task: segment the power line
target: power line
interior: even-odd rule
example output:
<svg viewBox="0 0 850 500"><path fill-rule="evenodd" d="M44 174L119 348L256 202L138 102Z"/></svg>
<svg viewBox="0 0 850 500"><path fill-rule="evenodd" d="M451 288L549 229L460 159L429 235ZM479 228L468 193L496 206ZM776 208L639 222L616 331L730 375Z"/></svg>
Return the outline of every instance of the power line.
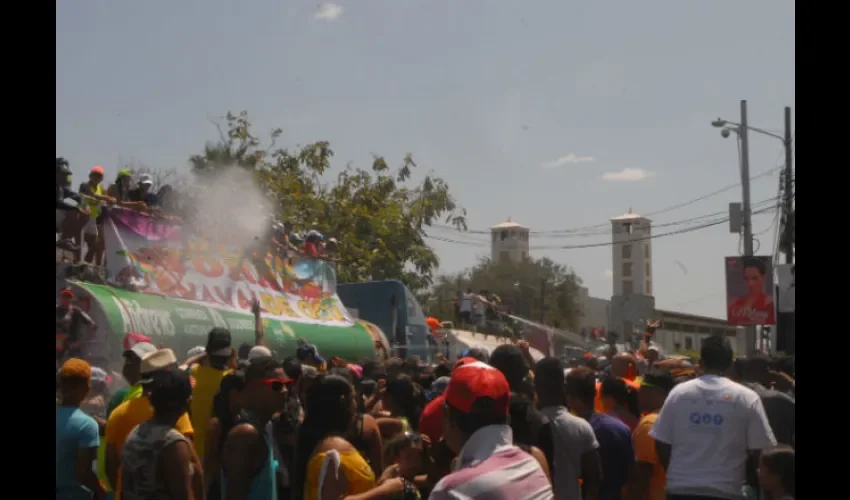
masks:
<svg viewBox="0 0 850 500"><path fill-rule="evenodd" d="M692 225L708 219L715 218L729 213L725 210L702 215L665 223L653 224L653 228L677 226ZM549 234L537 235L538 238L550 239L551 238L568 238L581 237L602 236L610 234L610 226L606 223L607 228L592 231L565 233ZM762 200L753 204L752 209L756 209L761 208L768 204L772 204L778 200L778 197L773 197L768 199ZM434 229L452 232L452 238L456 236L466 236L466 233L462 233L455 230L433 225L430 229ZM489 244L489 240L485 240L472 238L466 238L472 243Z"/></svg>
<svg viewBox="0 0 850 500"><path fill-rule="evenodd" d="M647 217L664 213L691 205L738 187L742 184L739 182L724 187L693 199L644 214ZM610 226L610 220L604 223L565 229L547 230L529 231L533 235L539 235L580 232L589 229L603 228ZM776 167L751 177L751 181L768 176L783 168L781 167ZM484 230L480 229L472 229L464 232L470 234L484 234L488 235L492 232L488 229ZM433 227L454 229L454 227L440 224Z"/></svg>
<svg viewBox="0 0 850 500"><path fill-rule="evenodd" d="M729 217L724 217L719 219L701 224L691 227L643 237L630 239L628 243L651 240L663 237L693 232L729 222ZM612 246L621 242L603 242L601 243L595 243L576 245L550 246L544 246L530 247L530 250L565 250L591 248ZM437 241L479 247L483 246L480 244L473 243L428 235L424 237ZM764 213L772 210L772 206L771 208L753 211L753 215Z"/></svg>

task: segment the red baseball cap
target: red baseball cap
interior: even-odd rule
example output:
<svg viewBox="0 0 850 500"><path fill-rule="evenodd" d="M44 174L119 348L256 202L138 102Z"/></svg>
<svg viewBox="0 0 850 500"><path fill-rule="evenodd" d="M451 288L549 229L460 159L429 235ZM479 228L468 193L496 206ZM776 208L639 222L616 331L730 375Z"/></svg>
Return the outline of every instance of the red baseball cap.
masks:
<svg viewBox="0 0 850 500"><path fill-rule="evenodd" d="M469 357L464 357L462 358L457 360L453 366L453 370L465 365L468 364L479 362L477 359Z"/></svg>
<svg viewBox="0 0 850 500"><path fill-rule="evenodd" d="M470 358L470 362L466 362L455 368L452 373L450 382L445 392L445 400L448 405L461 412L496 416L509 414L510 396L510 387L504 375L497 369L487 364ZM467 360L466 357L458 362Z"/></svg>

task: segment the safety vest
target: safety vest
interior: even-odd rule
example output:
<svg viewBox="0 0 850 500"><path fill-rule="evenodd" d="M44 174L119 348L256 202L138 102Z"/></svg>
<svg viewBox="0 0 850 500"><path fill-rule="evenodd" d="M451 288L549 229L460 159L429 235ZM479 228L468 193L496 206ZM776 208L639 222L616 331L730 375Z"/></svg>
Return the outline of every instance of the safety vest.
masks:
<svg viewBox="0 0 850 500"><path fill-rule="evenodd" d="M100 215L101 205L101 201L89 198L85 198L85 202L89 210L90 216L92 219L96 218ZM93 188L89 185L90 189L92 189L92 193L96 195L103 196L103 189L101 184L99 184Z"/></svg>

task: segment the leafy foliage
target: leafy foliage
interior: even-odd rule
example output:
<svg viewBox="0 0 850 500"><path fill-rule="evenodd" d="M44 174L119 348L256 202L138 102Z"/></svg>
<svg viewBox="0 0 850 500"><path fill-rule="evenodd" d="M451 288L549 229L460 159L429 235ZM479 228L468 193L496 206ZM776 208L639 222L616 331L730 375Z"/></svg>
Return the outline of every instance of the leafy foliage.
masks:
<svg viewBox="0 0 850 500"><path fill-rule="evenodd" d="M439 262L436 254L426 243L424 229L436 222L447 223L459 229L466 229L465 211L457 205L445 181L429 172L421 181L412 186L411 177L417 166L410 154L406 155L399 168L392 170L384 158L375 155L370 169L347 167L337 174L333 182L327 182L333 153L328 142L322 141L293 149L275 147L282 134L281 129L272 130L267 147L252 131L247 112L236 114L228 113L225 127L219 126L219 141L206 144L203 152L190 158L191 169L199 176L212 175L224 168L243 168L251 171L277 209L280 219L292 221L297 230L316 229L339 240L340 252L337 273L340 282L393 279L401 280L414 292L426 289Z"/></svg>
<svg viewBox="0 0 850 500"><path fill-rule="evenodd" d="M485 258L475 266L461 273L438 276L433 287L425 294L420 295L420 300L431 313L442 320L452 319L455 315L453 301L459 293L469 288L476 292L485 291L489 294L495 294L502 300L502 304L515 313L534 321L540 321L561 328L574 330L578 327L581 315L579 296L580 279L572 270L547 258L517 262L507 261L495 263Z"/></svg>

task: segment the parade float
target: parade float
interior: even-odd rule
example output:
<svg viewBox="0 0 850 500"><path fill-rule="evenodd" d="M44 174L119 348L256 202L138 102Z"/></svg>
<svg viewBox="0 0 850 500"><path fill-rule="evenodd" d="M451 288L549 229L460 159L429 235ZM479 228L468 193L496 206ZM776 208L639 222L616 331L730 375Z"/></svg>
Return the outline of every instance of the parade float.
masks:
<svg viewBox="0 0 850 500"><path fill-rule="evenodd" d="M231 330L234 346L255 341L255 319L251 311L253 300L260 301L266 344L281 357L294 355L298 338L314 344L325 357L338 356L351 360L380 357L388 352L388 341L377 325L353 318L336 294L336 277L332 261L274 254L258 242L246 250L245 246L213 241L183 229L179 224L134 211L111 208L105 224L106 264L104 283L67 277L66 266L57 265L57 286L66 286L74 291L76 304L90 315L99 327L85 340L83 350L86 357L113 366L121 362L121 353L141 334L154 342L184 354L192 347L205 344L208 331L217 326Z"/></svg>

